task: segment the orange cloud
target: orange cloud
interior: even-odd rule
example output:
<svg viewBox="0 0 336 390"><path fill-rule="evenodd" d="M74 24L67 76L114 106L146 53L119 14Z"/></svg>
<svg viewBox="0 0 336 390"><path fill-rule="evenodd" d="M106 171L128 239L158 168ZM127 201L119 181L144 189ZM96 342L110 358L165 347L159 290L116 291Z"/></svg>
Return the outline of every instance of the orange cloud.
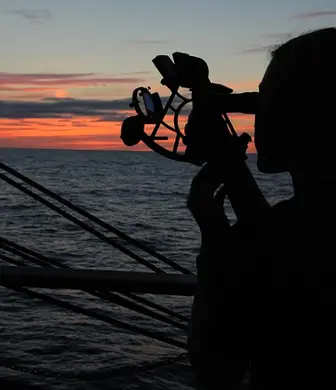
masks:
<svg viewBox="0 0 336 390"><path fill-rule="evenodd" d="M101 122L95 117L89 118L81 118L61 119L57 118L32 120L34 119L14 120L0 119L0 145L3 147L26 148L77 149L127 149L123 145L120 139L120 129L121 123L115 122Z"/></svg>
<svg viewBox="0 0 336 390"><path fill-rule="evenodd" d="M142 143L131 148L125 146L120 138L122 120L128 116L136 113L129 108L132 90L139 85L148 85L145 78L140 78L148 72L139 72L132 74L124 74L119 77L108 76L91 73L48 73L28 74L0 72L0 147L71 149L107 149L130 150L148 150L147 146ZM234 114L228 115L238 133L245 132L253 133L253 116ZM258 81L244 81L228 84L235 91L248 91L257 87ZM172 150L175 139L175 134L161 126L158 136L168 136L168 141L160 141L160 144ZM167 100L168 89L158 84L152 87L152 91L158 91L162 97L163 101ZM180 115L179 127L182 131L187 120L186 116ZM165 120L168 124L173 125L173 115L166 115ZM183 90L182 95L189 97L191 91ZM93 96L107 96L107 99L97 100ZM181 101L177 98L173 105L176 107ZM77 99L82 94L91 98ZM122 98L116 100L115 95L119 93ZM183 114L191 108L190 103L185 110ZM185 147L181 141L179 151ZM78 97L72 96L75 90ZM151 131L149 126L146 131ZM253 150L252 144L249 150ZM128 94L129 98L125 99Z"/></svg>
<svg viewBox="0 0 336 390"><path fill-rule="evenodd" d="M139 150L150 150L142 142L133 147L129 147L125 146L120 138L122 121L106 121L97 116L87 117L74 117L69 118L38 118L16 119L0 119L0 147L17 148L70 149L124 150L134 151ZM237 133L246 132L253 133L253 116L236 115L230 118L237 132ZM160 144L172 151L175 139L175 133L161 126L157 134L159 136L168 136L168 141L159 141ZM179 125L182 132L187 119L187 117L182 117ZM172 114L166 117L167 124L172 124ZM154 126L146 126L146 132L150 134ZM249 148L249 152L255 152L254 145L250 143ZM181 140L178 151L184 151L184 146ZM133 115L132 110L128 114Z"/></svg>
<svg viewBox="0 0 336 390"><path fill-rule="evenodd" d="M3 99L20 99L24 100L33 98L40 99L53 96L64 97L59 94L59 90L70 90L73 98L76 94L83 95L82 91L86 92L86 96L90 95L87 90L94 90L96 95L105 96L116 97L116 94L121 97L120 90L125 94L127 85L131 95L133 87L148 83L147 79L139 76L146 76L147 72L140 72L133 74L116 76L95 74L96 73L34 73L30 74L20 73L0 72L0 97ZM118 91L111 90L112 87Z"/></svg>
<svg viewBox="0 0 336 390"><path fill-rule="evenodd" d="M232 93L243 92L247 92L254 91L258 90L258 87L260 83L260 80L248 80L244 81L238 81L240 82L235 81L231 83L230 82L228 83L226 82L223 84L229 87L235 91Z"/></svg>

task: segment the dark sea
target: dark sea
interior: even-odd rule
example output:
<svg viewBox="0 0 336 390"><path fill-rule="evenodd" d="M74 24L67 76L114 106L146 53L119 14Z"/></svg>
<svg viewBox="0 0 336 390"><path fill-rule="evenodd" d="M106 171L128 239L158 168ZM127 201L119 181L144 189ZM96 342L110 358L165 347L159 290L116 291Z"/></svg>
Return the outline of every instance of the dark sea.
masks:
<svg viewBox="0 0 336 390"><path fill-rule="evenodd" d="M1 389L86 389L91 390L118 389L195 390L194 378L186 359L168 364L170 360L185 351L166 343L122 329L115 326L25 295L0 286L0 383L6 383ZM186 207L186 200L191 181L199 168L188 164L168 160L152 152L34 150L33 150L0 149L0 161L15 169L161 254L193 271L200 244L199 231ZM0 236L54 259L74 268L138 271L150 271L107 243L102 241L0 179ZM184 331L80 291L60 290L35 290L122 321L183 342L187 339ZM264 175L257 172L255 155L250 155L247 162L267 199L273 204L292 195L291 181L287 175ZM184 316L188 316L192 301L191 297L156 296L147 294L143 296ZM129 244L116 235L88 222L104 234L168 272L176 272L156 259ZM228 214L234 223L234 217L228 204ZM69 212L83 221L88 221L74 213ZM161 362L156 367L146 365ZM7 265L1 257L0 265ZM9 254L0 249L0 254Z"/></svg>

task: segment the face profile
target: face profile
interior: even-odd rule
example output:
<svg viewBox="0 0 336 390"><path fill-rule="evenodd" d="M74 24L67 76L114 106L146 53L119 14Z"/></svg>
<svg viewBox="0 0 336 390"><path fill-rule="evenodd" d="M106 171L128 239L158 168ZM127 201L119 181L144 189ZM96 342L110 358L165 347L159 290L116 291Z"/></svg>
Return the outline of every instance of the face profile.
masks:
<svg viewBox="0 0 336 390"><path fill-rule="evenodd" d="M289 123L285 120L286 116L286 105L288 101L289 86L282 74L283 70L280 62L276 59L272 59L259 86L259 91L258 104L255 115L255 132L254 136L255 146L258 154L257 165L259 170L264 173L280 173L288 170L285 149L286 127Z"/></svg>
<svg viewBox="0 0 336 390"><path fill-rule="evenodd" d="M331 143L324 141L323 133L328 133L330 140L335 137L330 130L335 126L330 116L332 108L332 99L330 99L330 92L335 84L335 62L333 52L336 41L336 28L328 28L307 33L292 39L280 46L271 53L272 57L259 86L258 108L255 117L255 144L258 156L257 164L260 171L264 173L275 173L299 171L309 166L309 154L320 155L323 169L330 163L326 160Z"/></svg>

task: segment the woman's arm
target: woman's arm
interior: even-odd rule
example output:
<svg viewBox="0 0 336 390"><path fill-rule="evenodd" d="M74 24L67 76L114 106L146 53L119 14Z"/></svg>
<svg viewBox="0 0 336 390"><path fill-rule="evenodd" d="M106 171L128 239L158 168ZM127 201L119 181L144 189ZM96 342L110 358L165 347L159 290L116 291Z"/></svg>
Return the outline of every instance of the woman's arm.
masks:
<svg viewBox="0 0 336 390"><path fill-rule="evenodd" d="M231 162L229 168L218 164L212 163L208 163L203 166L192 181L187 203L187 206L191 212L200 230L202 239L202 249L206 248L214 251L225 242L227 237L231 236L231 226L225 213L224 206L224 200L227 195L236 214L239 225L243 226L245 225L250 227L257 224L259 219L262 219L263 215L270 210L270 206L263 195L244 161L239 160L235 162Z"/></svg>
<svg viewBox="0 0 336 390"><path fill-rule="evenodd" d="M224 205L224 198L228 188L223 184L223 174L216 169L212 165L206 164L193 179L188 199L187 205L200 229L202 240L200 253L197 258L197 273L198 281L191 314L188 341L188 346L190 361L199 382L205 388L218 388L218 381L222 387L231 388L238 386L248 367L249 361L244 349L247 345L248 325L244 316L244 305L248 304L243 289L237 289L240 285L239 267L247 261L247 249L251 251L251 244L253 232L249 232L250 243L245 241L244 227L240 228L239 223L232 227L225 214ZM237 185L231 192L232 197L235 189L236 201L235 206L241 208L240 218L242 223L246 224L259 209L260 213L269 207L263 205L263 200L257 192L253 198L260 201L255 203L250 199L241 205L248 193L247 188L252 188L250 183L246 182L246 178L233 175L227 179L231 185ZM248 208L254 206L254 211Z"/></svg>

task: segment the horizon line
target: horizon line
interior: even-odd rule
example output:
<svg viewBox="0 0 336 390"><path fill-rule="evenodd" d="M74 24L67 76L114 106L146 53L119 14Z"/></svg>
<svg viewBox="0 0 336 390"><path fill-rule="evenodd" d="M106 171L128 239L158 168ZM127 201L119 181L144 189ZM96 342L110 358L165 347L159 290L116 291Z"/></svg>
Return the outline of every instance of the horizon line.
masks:
<svg viewBox="0 0 336 390"><path fill-rule="evenodd" d="M149 149L147 150L137 150L115 149L82 149L60 148L35 148L29 147L31 148L19 147L4 147L0 146L0 150L38 150L45 151L63 151L80 152L84 152L82 151L89 152L120 152L141 153L155 153L154 151ZM245 154L250 155L258 154L255 152L248 152Z"/></svg>

